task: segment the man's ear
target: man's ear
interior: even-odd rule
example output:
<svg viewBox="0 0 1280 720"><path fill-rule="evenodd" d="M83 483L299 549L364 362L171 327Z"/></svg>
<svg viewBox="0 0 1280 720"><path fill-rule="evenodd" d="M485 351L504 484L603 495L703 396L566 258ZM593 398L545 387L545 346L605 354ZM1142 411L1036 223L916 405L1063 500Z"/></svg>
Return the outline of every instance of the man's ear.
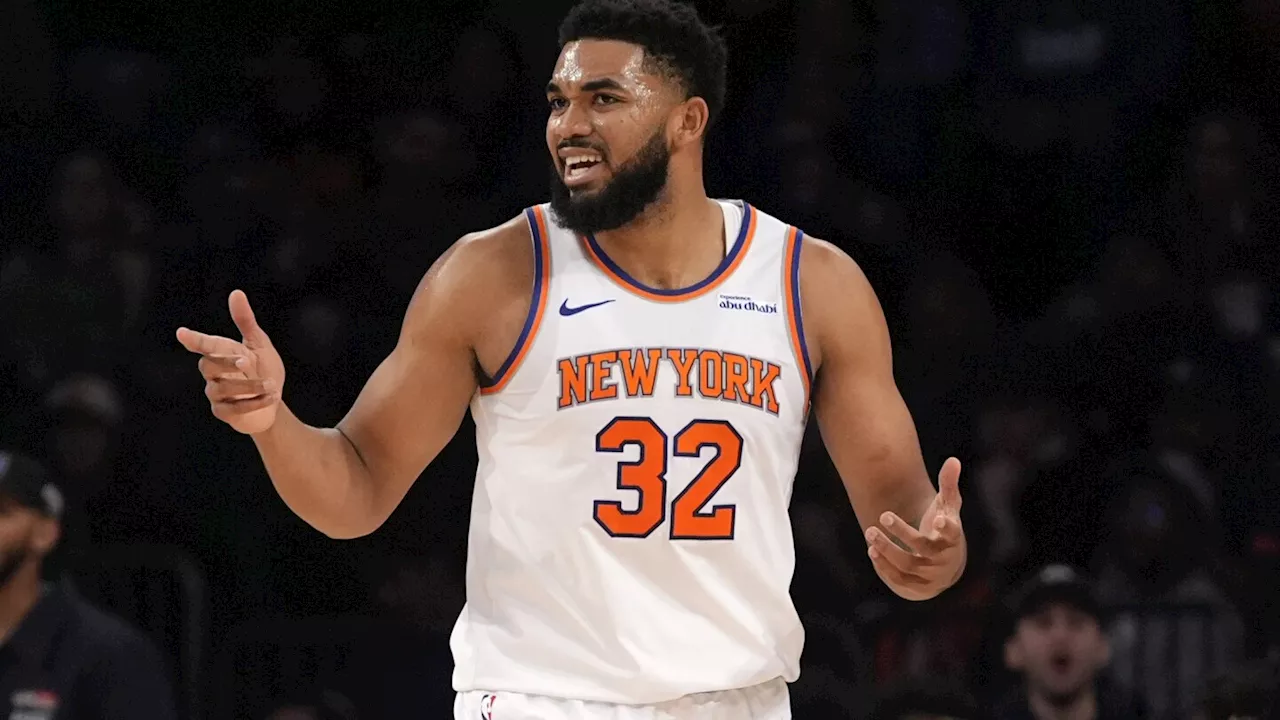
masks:
<svg viewBox="0 0 1280 720"><path fill-rule="evenodd" d="M1104 631L1099 630L1100 640L1098 647L1097 655L1095 659L1096 665L1099 669L1104 668L1110 664L1112 656L1112 648L1109 635Z"/></svg>
<svg viewBox="0 0 1280 720"><path fill-rule="evenodd" d="M673 112L669 127L676 146L684 146L701 142L705 137L708 128L710 117L709 108L704 99L696 96L681 103Z"/></svg>
<svg viewBox="0 0 1280 720"><path fill-rule="evenodd" d="M1007 668L1012 671L1019 672L1023 670L1025 665L1025 655L1015 634L1007 640L1004 645L1004 661Z"/></svg>
<svg viewBox="0 0 1280 720"><path fill-rule="evenodd" d="M53 518L42 518L35 528L32 536L33 550L42 557L48 554L56 547L61 535L61 523Z"/></svg>

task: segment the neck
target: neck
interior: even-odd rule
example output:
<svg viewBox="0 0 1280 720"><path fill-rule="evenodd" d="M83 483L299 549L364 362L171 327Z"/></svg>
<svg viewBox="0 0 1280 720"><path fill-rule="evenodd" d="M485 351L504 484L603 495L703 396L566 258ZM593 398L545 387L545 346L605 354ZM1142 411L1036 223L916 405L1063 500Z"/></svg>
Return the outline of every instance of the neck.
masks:
<svg viewBox="0 0 1280 720"><path fill-rule="evenodd" d="M662 197L632 222L621 228L596 234L595 240L609 256L639 282L652 287L674 289L693 285L708 277L723 260L725 252L725 229L722 211L716 202L707 197L700 180L684 189L673 174Z"/></svg>
<svg viewBox="0 0 1280 720"><path fill-rule="evenodd" d="M27 561L17 570L0 589L0 644L7 641L37 602L41 593L41 581L38 563Z"/></svg>
<svg viewBox="0 0 1280 720"><path fill-rule="evenodd" d="M1043 693L1033 691L1029 693L1029 705L1033 716L1038 720L1094 720L1097 716L1097 699L1094 686L1089 684L1066 703L1056 703L1047 698Z"/></svg>

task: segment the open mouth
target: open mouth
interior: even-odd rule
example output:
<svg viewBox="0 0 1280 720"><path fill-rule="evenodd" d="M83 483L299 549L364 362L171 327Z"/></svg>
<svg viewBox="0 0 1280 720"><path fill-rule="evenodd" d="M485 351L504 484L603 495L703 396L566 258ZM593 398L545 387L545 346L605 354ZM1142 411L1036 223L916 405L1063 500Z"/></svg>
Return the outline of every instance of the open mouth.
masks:
<svg viewBox="0 0 1280 720"><path fill-rule="evenodd" d="M603 157L596 153L583 151L569 156L564 159L564 179L566 184L572 186L589 182L601 174L603 165Z"/></svg>

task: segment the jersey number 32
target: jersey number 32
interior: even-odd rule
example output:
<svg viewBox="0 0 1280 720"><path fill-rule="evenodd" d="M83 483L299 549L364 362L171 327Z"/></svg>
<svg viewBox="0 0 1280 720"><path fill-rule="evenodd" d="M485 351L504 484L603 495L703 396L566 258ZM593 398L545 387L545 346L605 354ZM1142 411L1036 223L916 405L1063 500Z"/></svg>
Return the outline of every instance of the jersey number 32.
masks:
<svg viewBox="0 0 1280 720"><path fill-rule="evenodd" d="M666 433L649 417L617 417L596 435L597 452L621 453L629 446L638 446L640 451L638 460L618 462L617 488L638 491L638 503L634 510L625 510L622 502L599 500L594 503L594 520L613 537L647 538L665 522L668 512L668 485L666 477L669 450L676 457L699 457L706 447L716 452L685 489L670 502L670 540L731 540L734 535L736 509L734 505L716 505L708 510L704 507L738 469L742 458L742 437L728 422L721 420L694 420L677 433L670 442Z"/></svg>

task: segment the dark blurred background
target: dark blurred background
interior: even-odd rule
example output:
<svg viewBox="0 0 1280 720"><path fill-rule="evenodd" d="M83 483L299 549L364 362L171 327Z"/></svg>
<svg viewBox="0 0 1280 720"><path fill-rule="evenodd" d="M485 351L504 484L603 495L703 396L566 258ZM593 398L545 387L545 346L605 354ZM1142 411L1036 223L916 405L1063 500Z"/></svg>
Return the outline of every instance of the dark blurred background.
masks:
<svg viewBox="0 0 1280 720"><path fill-rule="evenodd" d="M710 193L745 199L842 247L860 262L882 297L895 339L897 372L932 469L951 453L962 457L971 560L962 584L925 606L898 602L872 574L853 514L815 433L806 444L792 508L800 554L794 592L810 633L795 703L825 703L824 717L856 717L879 688L906 677L958 677L981 699L1010 682L999 660L1002 602L1012 584L1045 562L1064 561L1091 572L1108 604L1137 609L1112 623L1116 675L1173 714L1201 677L1156 688L1140 666L1154 646L1161 669L1208 657L1196 641L1150 645L1150 617L1178 620L1192 605L1211 617L1212 655L1226 665L1280 648L1280 471L1280 250L1277 235L1280 9L1275 2L1170 0L724 0L698 4L731 45L730 102L708 150ZM231 334L225 296L243 287L290 368L287 402L311 424L336 423L394 341L410 294L426 268L459 235L504 221L546 195L543 86L553 64L564 0L390 3L8 0L0 33L0 382L5 400L1 440L48 461L63 482L71 507L58 571L153 634L169 653L189 716L261 718L294 694L342 693L361 718L446 716L452 700L447 635L459 608L475 448L469 426L429 469L385 527L364 540L331 542L293 516L276 496L251 443L211 418L194 361L173 340L178 325Z"/></svg>

